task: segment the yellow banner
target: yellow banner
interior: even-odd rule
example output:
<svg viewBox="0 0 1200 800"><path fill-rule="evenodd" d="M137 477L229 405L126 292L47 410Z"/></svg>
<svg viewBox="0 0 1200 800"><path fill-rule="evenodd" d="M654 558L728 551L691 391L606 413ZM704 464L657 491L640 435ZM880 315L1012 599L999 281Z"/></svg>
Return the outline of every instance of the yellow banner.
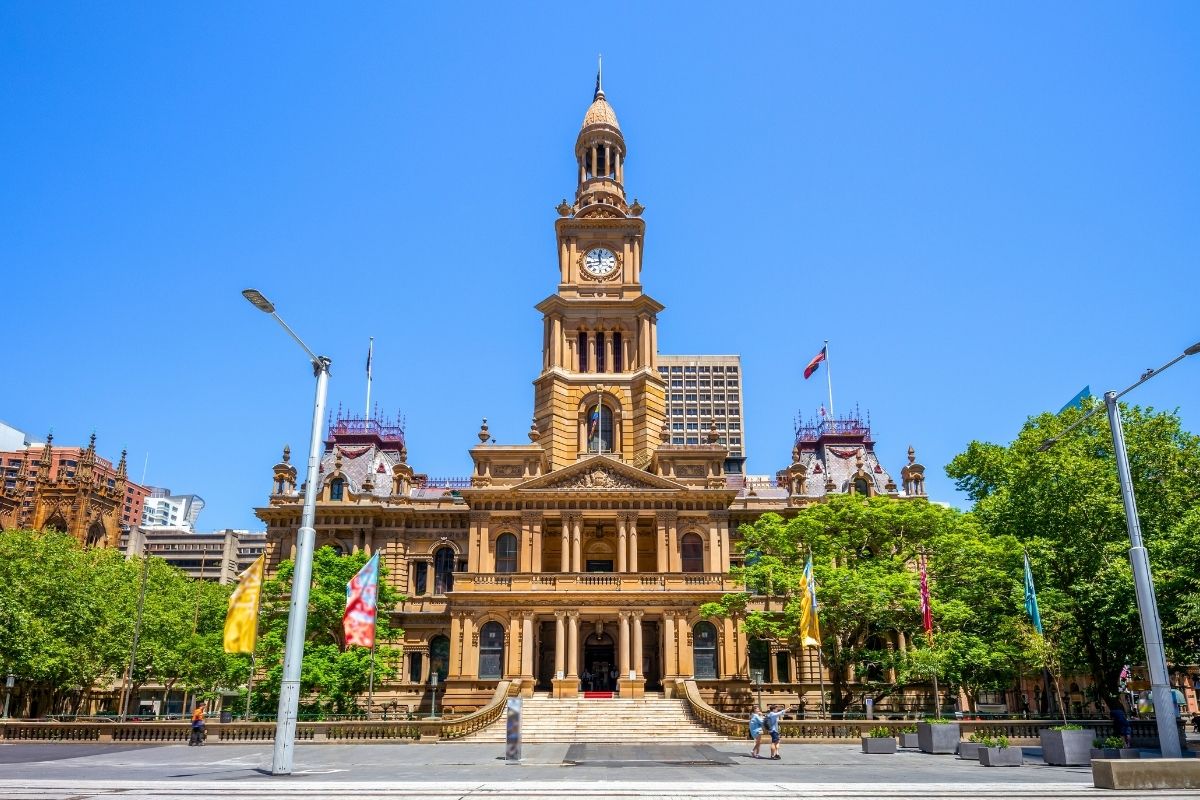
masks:
<svg viewBox="0 0 1200 800"><path fill-rule="evenodd" d="M239 577L238 584L231 596L224 629L224 651L230 653L250 653L254 651L257 632L257 622L265 562L265 554L256 559Z"/></svg>

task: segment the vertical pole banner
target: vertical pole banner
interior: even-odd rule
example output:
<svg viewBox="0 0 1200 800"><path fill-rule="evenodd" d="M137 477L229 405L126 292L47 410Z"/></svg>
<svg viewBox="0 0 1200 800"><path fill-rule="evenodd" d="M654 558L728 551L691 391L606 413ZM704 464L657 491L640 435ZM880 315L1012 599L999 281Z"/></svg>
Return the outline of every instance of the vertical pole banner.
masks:
<svg viewBox="0 0 1200 800"><path fill-rule="evenodd" d="M515 764L520 762L522 757L521 750L521 713L522 701L520 697L508 699L506 705L507 716L506 723L506 744L505 759L507 764Z"/></svg>

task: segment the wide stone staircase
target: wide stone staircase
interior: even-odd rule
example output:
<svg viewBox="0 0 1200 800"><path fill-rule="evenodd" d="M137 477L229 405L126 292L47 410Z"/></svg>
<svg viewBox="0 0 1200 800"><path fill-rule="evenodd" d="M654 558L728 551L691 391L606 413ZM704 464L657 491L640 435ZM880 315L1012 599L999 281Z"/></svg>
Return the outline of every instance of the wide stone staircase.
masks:
<svg viewBox="0 0 1200 800"><path fill-rule="evenodd" d="M707 728L693 718L686 700L649 695L642 699L606 698L586 698L554 699L545 693L523 699L521 733L524 744L592 742L623 743L717 742L726 741L725 737ZM502 715L497 722L462 739L469 742L504 742L506 732L506 716Z"/></svg>

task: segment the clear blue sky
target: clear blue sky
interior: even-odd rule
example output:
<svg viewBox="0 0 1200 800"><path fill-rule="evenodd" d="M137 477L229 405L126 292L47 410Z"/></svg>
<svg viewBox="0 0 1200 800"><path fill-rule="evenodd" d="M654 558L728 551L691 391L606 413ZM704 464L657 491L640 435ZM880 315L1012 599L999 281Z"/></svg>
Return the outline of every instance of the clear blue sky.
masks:
<svg viewBox="0 0 1200 800"><path fill-rule="evenodd" d="M667 306L659 321L662 352L742 353L750 472L770 474L787 463L795 414L811 415L825 395L824 375L803 382L799 368L830 338L836 405L870 410L882 459L896 475L911 442L930 469L930 494L961 504L941 467L973 438L1008 442L1028 415L1061 406L1083 386L1119 389L1200 338L1200 7L1193 3L898 3L741 5L589 4L133 4L0 3L0 264L7 329L0 417L40 438L53 426L57 442L79 443L94 429L105 457L127 446L136 479L149 452L148 483L206 497L200 528L261 527L250 510L265 500L282 444L305 450L312 395L310 369L294 344L238 294L258 286L314 348L333 357L332 405L362 406L366 339L376 337L375 399L407 416L410 462L431 475L466 475L481 416L500 441L526 442L542 332L535 304L555 288L554 205L574 190L572 145L593 88L596 52L604 51L605 87L628 140L627 190L647 206L646 290ZM1189 429L1200 430L1200 357L1139 389L1137 402L1180 410Z"/></svg>

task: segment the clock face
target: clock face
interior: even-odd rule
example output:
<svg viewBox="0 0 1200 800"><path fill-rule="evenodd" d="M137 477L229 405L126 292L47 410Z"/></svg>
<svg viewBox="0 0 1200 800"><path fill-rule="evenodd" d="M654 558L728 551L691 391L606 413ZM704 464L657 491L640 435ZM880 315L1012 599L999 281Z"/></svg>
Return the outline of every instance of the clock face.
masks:
<svg viewBox="0 0 1200 800"><path fill-rule="evenodd" d="M595 277L604 277L610 275L616 270L617 264L616 256L611 250L604 248L593 248L586 253L583 262L583 266L586 272Z"/></svg>

